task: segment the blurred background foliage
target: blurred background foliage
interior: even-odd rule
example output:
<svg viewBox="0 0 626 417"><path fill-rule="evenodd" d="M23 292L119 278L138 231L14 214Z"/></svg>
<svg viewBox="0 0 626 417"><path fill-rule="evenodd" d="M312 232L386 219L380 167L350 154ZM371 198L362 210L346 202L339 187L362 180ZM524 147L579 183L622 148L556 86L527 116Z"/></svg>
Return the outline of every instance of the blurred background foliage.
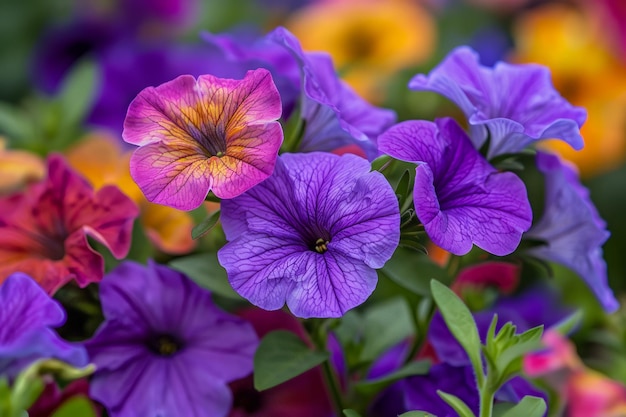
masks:
<svg viewBox="0 0 626 417"><path fill-rule="evenodd" d="M278 25L284 25L298 36L305 49L330 52L342 77L360 94L376 105L393 108L401 119L431 119L440 115L460 115L452 103L434 94L409 91L406 86L412 75L429 71L456 45L470 45L480 53L483 65L492 65L500 60L523 63L532 62L550 66L555 86L569 101L588 110L588 119L582 130L587 146L579 153L555 143L544 144L575 163L612 235L604 247L611 286L622 301L626 301L626 189L626 3L622 0L575 1L491 0L230 0L3 0L0 4L0 176L0 192L7 178L16 176L25 181L44 175L39 165L28 155L11 153L27 150L43 156L52 151L64 151L75 166L88 165L81 172L91 169L108 170L120 156L122 121L128 104L142 88L162 83L184 73L209 72L215 56L201 37L202 32L264 33ZM570 303L583 307L587 314L581 330L574 337L580 353L589 364L626 383L626 316L623 309L609 317L603 314L585 286L568 271L558 268L554 274ZM105 146L95 159L87 163L78 143L93 136L111 138L120 148ZM183 240L189 236L176 237L176 226L159 236ZM150 216L146 215L141 226L150 230ZM171 220L174 227L187 220Z"/></svg>

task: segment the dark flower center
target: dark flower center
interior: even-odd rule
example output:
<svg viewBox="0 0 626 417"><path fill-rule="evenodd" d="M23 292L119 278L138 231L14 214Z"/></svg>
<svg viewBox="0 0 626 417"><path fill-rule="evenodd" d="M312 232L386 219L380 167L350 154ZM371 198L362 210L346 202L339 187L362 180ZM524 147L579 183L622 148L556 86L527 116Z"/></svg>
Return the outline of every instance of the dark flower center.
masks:
<svg viewBox="0 0 626 417"><path fill-rule="evenodd" d="M255 413L259 411L263 408L264 399L261 393L252 388L243 388L236 390L233 402L233 409L238 409L243 411L247 414L251 414Z"/></svg>
<svg viewBox="0 0 626 417"><path fill-rule="evenodd" d="M322 254L326 252L328 249L327 244L328 246L329 241L322 238L318 238L315 242L315 243L312 249L318 253Z"/></svg>
<svg viewBox="0 0 626 417"><path fill-rule="evenodd" d="M158 334L160 335L153 336L148 339L147 344L148 348L153 352L161 356L171 356L177 352L182 348L181 342L175 337L171 335L165 334Z"/></svg>

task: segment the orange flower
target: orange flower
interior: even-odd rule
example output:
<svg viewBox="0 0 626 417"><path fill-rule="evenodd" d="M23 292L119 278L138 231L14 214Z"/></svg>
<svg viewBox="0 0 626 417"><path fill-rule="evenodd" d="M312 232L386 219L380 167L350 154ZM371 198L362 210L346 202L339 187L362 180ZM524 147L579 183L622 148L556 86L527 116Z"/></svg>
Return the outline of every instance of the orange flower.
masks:
<svg viewBox="0 0 626 417"><path fill-rule="evenodd" d="M522 16L515 27L515 36L518 47L513 60L520 62L537 62L550 67L556 88L572 103L587 108L589 118L580 131L585 140L585 148L581 151L575 151L557 141L547 141L544 145L558 152L565 158L574 162L579 168L583 176L594 175L614 168L624 161L626 154L626 138L624 127L626 123L626 79L623 75L626 70L626 65L617 58L610 49L610 40L606 38L602 22L594 15L591 9L581 10L563 5L554 4L537 9Z"/></svg>
<svg viewBox="0 0 626 417"><path fill-rule="evenodd" d="M305 50L325 51L331 54L336 66L347 82L362 96L373 101L380 101L385 86L380 84L381 78L388 77L401 69L416 65L429 58L435 46L436 30L433 18L414 1L406 0L379 1L373 0L343 0L316 3L301 9L287 21L286 26L300 41Z"/></svg>
<svg viewBox="0 0 626 417"><path fill-rule="evenodd" d="M114 184L139 205L141 211L140 218L141 223L147 235L159 250L172 254L182 254L191 251L195 245L195 241L191 237L191 230L194 222L188 213L172 208L148 202L139 188L131 178L129 168L129 162L132 151L123 152L115 139L103 133L92 133L67 152L67 157L71 165L88 179L96 189L109 184Z"/></svg>
<svg viewBox="0 0 626 417"><path fill-rule="evenodd" d="M44 162L37 156L26 151L6 149L6 142L0 137L0 195L5 195L19 190L29 183L38 181L44 177L46 168Z"/></svg>

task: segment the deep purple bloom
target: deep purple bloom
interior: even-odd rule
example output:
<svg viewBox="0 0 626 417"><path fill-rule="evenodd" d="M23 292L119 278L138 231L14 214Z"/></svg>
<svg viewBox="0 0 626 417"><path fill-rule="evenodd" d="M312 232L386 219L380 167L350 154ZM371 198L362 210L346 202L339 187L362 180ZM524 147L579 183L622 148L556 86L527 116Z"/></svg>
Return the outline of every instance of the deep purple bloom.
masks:
<svg viewBox="0 0 626 417"><path fill-rule="evenodd" d="M181 273L151 262L146 266L126 261L104 278L99 287L105 320L92 339L86 342L90 358L97 368L91 386L91 397L101 402L112 417L143 416L147 417L168 416L226 416L230 408L232 396L227 383L252 372L252 359L257 346L257 337L250 324L219 309L212 302L210 293L198 286Z"/></svg>
<svg viewBox="0 0 626 417"><path fill-rule="evenodd" d="M487 155L489 159L501 154L519 152L533 142L542 139L558 138L563 140L577 150L583 148L583 140L579 130L586 118L586 110L573 106L560 96L553 86L548 68L534 64L516 65L500 62L492 68L480 65L478 54L468 47L461 47L453 50L442 63L432 70L428 76L421 74L415 76L409 83L409 88L414 90L438 92L459 106L468 118L471 129L471 137L475 147L480 148L489 138L489 149Z"/></svg>
<svg viewBox="0 0 626 417"><path fill-rule="evenodd" d="M407 121L396 125L379 137L379 149L397 159L417 163L414 191L414 203L416 213L432 241L442 248L458 255L463 255L470 251L473 244L495 255L505 255L514 251L520 242L522 233L530 228L532 213L524 184L514 173L499 172L484 159L472 145L469 138L453 119L443 118L434 123L426 121Z"/></svg>
<svg viewBox="0 0 626 417"><path fill-rule="evenodd" d="M374 289L377 282L376 268L381 268L393 253L399 242L399 208L394 192L382 174L370 171L370 165L365 159L349 154L342 156L316 152L301 154L285 154L279 157L273 176L238 197L222 202L222 222L228 243L218 252L219 261L228 272L229 280L234 289L253 304L267 310L278 310L286 303L295 316L302 317L340 317L348 310L364 302Z"/></svg>
<svg viewBox="0 0 626 417"><path fill-rule="evenodd" d="M608 284L606 264L603 258L602 246L611 234L606 229L606 224L600 217L589 196L589 191L580 183L577 172L554 155L539 151L536 158L537 169L545 175L545 210L541 217L524 237L545 242L546 243L533 248L528 252L538 258L564 265L579 275L587 284L594 293L606 311L613 312L620 306Z"/></svg>
<svg viewBox="0 0 626 417"><path fill-rule="evenodd" d="M203 37L214 46L220 47L228 61L255 68L261 66L270 70L280 92L285 111L283 117L288 117L296 104L295 100L300 99L300 115L305 121L304 131L298 150L303 152L322 151L331 151L347 145L357 145L370 161L379 155L376 146L376 137L395 122L396 116L393 111L372 106L360 97L344 82L340 80L328 54L304 52L295 36L284 28L279 27L264 37L252 41L247 37L238 37L225 34L215 35L207 34Z"/></svg>
<svg viewBox="0 0 626 417"><path fill-rule="evenodd" d="M325 53L305 53L296 37L284 28L280 27L269 34L268 38L284 46L296 59L299 64L302 75L303 93L301 104L301 116L306 122L305 129L299 150L304 152L317 151L329 151L347 145L356 144L362 149L369 160L375 159L379 154L377 149L376 138L396 121L395 112L375 107L361 98L344 82L339 79L330 56Z"/></svg>
<svg viewBox="0 0 626 417"><path fill-rule="evenodd" d="M0 378L7 376L12 379L25 367L36 360L44 358L55 358L75 366L85 366L89 362L84 348L64 341L53 329L62 325L66 318L64 310L58 302L50 298L40 286L30 277L23 273L17 272L8 277L0 286Z"/></svg>

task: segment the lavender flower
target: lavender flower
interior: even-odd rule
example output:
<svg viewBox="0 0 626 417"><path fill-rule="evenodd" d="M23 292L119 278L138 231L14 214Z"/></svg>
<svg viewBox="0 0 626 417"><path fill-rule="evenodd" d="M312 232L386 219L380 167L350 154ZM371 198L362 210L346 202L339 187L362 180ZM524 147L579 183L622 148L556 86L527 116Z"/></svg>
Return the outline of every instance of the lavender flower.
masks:
<svg viewBox="0 0 626 417"><path fill-rule="evenodd" d="M112 417L142 416L149 417L177 415L195 417L210 415L217 417L227 415L231 405L232 396L227 383L252 372L252 358L257 345L257 338L253 329L247 322L223 312L212 303L210 293L200 288L181 273L150 262L147 267L131 262L125 262L103 279L100 289L105 320L92 339L85 343L91 358L97 368L91 387L91 397L103 403Z"/></svg>
<svg viewBox="0 0 626 417"><path fill-rule="evenodd" d="M270 178L238 197L222 202L222 222L228 243L218 252L218 259L228 272L229 280L234 289L253 304L267 310L278 310L286 303L295 316L302 317L337 317L366 300L376 286L377 280L376 268L381 268L393 253L399 242L399 208L394 192L384 177L379 172L370 172L370 164L364 159L348 154L341 156L315 152L306 154L286 154L279 157L274 173Z"/></svg>
<svg viewBox="0 0 626 417"><path fill-rule="evenodd" d="M19 371L37 359L46 358L55 358L76 366L85 366L88 362L87 355L84 349L79 346L72 345L60 338L53 328L62 325L65 321L65 312L58 302L50 298L40 286L30 277L23 273L18 272L9 276L0 287L0 378L7 376L11 378L17 375Z"/></svg>
<svg viewBox="0 0 626 417"><path fill-rule="evenodd" d="M573 106L560 96L552 85L549 70L542 66L532 64L522 65L515 65L499 62L492 68L480 66L478 55L468 47L461 47L452 51L444 61L427 76L420 74L415 76L409 83L409 89L436 92L443 95L458 105L468 118L471 129L471 139L477 149L481 147L489 139L488 159L503 154L519 152L533 142L542 139L556 138L564 140L577 150L583 148L583 141L579 129L586 119L586 110Z"/></svg>
<svg viewBox="0 0 626 417"><path fill-rule="evenodd" d="M594 293L606 311L613 312L620 306L608 284L606 265L601 247L611 234L606 229L606 225L599 215L589 196L588 190L582 186L574 169L561 161L557 156L543 152L538 152L536 160L537 167L545 176L545 210L541 218L524 237L545 242L545 243L529 250L530 254L544 260L562 264L578 274L587 284Z"/></svg>
<svg viewBox="0 0 626 417"><path fill-rule="evenodd" d="M530 228L532 213L523 182L514 174L498 172L475 150L465 132L451 118L439 119L435 123L424 121L409 121L397 124L378 138L380 150L397 159L417 163L414 191L414 203L416 213L432 241L442 248L458 255L463 255L470 251L473 243L494 255L505 255L514 251L520 242L522 233Z"/></svg>

